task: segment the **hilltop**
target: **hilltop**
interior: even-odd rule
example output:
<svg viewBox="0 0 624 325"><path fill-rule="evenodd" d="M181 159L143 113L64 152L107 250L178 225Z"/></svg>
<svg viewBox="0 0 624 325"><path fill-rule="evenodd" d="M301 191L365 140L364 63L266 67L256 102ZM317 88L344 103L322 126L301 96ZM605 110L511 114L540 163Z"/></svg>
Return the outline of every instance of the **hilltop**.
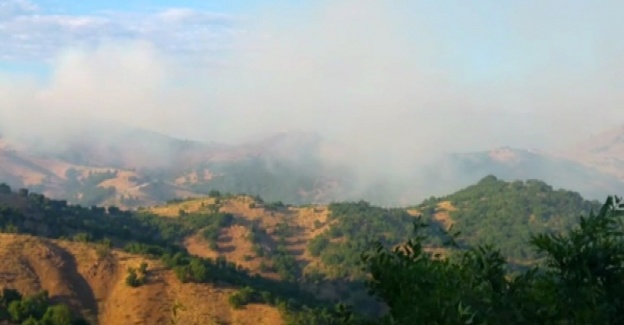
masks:
<svg viewBox="0 0 624 325"><path fill-rule="evenodd" d="M600 205L597 201L587 201L578 193L561 189L556 190L545 182L538 180L516 181L508 182L489 175L476 183L450 195L438 198L432 197L418 206L427 218L440 222L445 226L461 232L459 239L466 245L491 244L500 249L504 255L517 262L530 262L537 256L531 250L528 244L531 235L543 233L564 233L577 223L577 217L599 209Z"/></svg>

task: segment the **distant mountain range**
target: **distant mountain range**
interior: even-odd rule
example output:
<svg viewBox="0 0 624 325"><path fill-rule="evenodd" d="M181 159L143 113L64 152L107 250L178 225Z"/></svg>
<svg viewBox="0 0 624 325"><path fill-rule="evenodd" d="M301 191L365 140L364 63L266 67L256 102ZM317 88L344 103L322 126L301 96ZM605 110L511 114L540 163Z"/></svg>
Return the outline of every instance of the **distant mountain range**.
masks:
<svg viewBox="0 0 624 325"><path fill-rule="evenodd" d="M5 182L14 187L23 187L43 193L51 197L67 199L71 202L84 205L119 205L125 207L134 207L159 203L172 199L201 196L215 190L236 193L243 192L261 195L270 200L280 200L292 203L326 201L331 199L335 187L337 192L348 172L325 165L321 160L324 151L332 151L332 147L315 134L299 133L280 133L260 140L239 145L229 145L182 140L147 131L120 127L84 130L85 133L56 142L18 141L0 137L0 182Z"/></svg>
<svg viewBox="0 0 624 325"><path fill-rule="evenodd" d="M556 187L574 190L591 199L601 199L610 194L624 193L624 127L610 130L583 143L558 153L551 153L505 147L481 152L451 153L425 167L416 168L408 175L369 175L365 183L352 166L358 163L343 164L351 153L347 147L328 142L319 135L311 133L283 132L258 140L237 145L198 142L178 139L153 132L115 125L105 125L97 127L86 127L77 134L60 140L28 141L0 138L0 182L5 182L14 187L25 187L55 198L63 198L82 205L117 205L128 208L155 204L172 199L201 196L213 191L259 195L266 200L297 204L364 199L382 205L408 205L429 196L447 193L469 185L490 174L506 180L541 179Z"/></svg>
<svg viewBox="0 0 624 325"><path fill-rule="evenodd" d="M588 164L581 160L577 160L573 156L565 157L549 154L537 151L517 149L504 147L484 152L453 154L448 157L447 162L457 178L465 180L463 185L467 185L478 180L485 175L491 174L506 180L512 180L537 179L545 181L559 188L572 189L589 198L596 199L602 199L609 195L624 193L624 182L597 165Z"/></svg>
<svg viewBox="0 0 624 325"><path fill-rule="evenodd" d="M616 178L621 181L624 181L624 124L622 126L594 136L562 153L561 156L577 161L586 166L600 171Z"/></svg>

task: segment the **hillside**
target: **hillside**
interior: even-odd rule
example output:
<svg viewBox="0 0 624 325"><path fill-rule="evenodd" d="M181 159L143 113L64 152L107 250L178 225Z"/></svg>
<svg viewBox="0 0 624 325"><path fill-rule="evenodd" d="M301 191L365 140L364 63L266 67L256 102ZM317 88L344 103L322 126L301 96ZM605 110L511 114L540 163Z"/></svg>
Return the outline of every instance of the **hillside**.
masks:
<svg viewBox="0 0 624 325"><path fill-rule="evenodd" d="M280 203L267 203L256 197L242 196L224 196L218 195L212 198L196 199L154 207L147 210L151 213L168 218L181 219L192 217L194 215L218 212L233 216L231 223L222 227L216 232L204 229L190 234L184 241L184 247L193 255L210 258L224 257L229 261L248 269L253 273L269 279L299 283L306 290L317 294L320 298L332 300L339 299L351 302L359 298L362 308L371 308L372 301L367 300L360 281L354 280L349 272L357 269L352 264L338 272L333 262L327 263L312 248L315 238L329 230L338 220L332 220L330 208L322 205L302 206L287 206ZM351 260L358 257L352 252Z"/></svg>
<svg viewBox="0 0 624 325"><path fill-rule="evenodd" d="M208 197L172 201L166 204L132 211L109 208L75 206L23 190L14 193L7 185L0 185L0 231L22 235L6 235L5 248L22 253L7 257L6 272L20 278L7 278L5 283L19 285L19 290L29 294L44 289L90 320L98 319L104 324L143 318L156 325L166 321L173 301L192 305L184 317L212 317L230 325L264 321L253 318L259 313L269 323L275 323L278 319L288 324L297 324L304 320L324 323L323 318L331 319L341 312L335 303L344 302L353 306L356 313L372 317L382 315L387 307L368 295L367 274L362 267L362 253L371 251L374 241L387 248L403 246L413 234L413 226L421 213L426 226L423 250L427 252L451 256L481 244L489 243L500 249L512 266L535 264L538 258L528 243L529 236L546 233L566 233L577 221L578 216L598 207L597 203L584 200L578 193L555 189L538 180L508 182L489 176L477 183L448 196L431 198L416 206L408 208L381 208L364 201L332 203L328 205L291 206L278 202L266 202L258 197L222 194L213 190ZM148 282L135 288L127 286L128 266L136 268L144 261L149 264ZM456 248L445 244L450 238L443 229L461 230ZM138 300L122 301L131 292Z"/></svg>
<svg viewBox="0 0 624 325"><path fill-rule="evenodd" d="M271 200L279 200L291 203L324 202L348 190L345 185L353 181L346 170L330 166L320 160L321 155L339 152L330 145L321 141L317 135L302 133L282 133L262 139L237 145L209 144L177 139L152 132L115 125L79 128L83 132L66 136L61 139L45 139L39 141L0 138L0 179L15 187L24 187L55 198L68 200L72 203L84 205L114 205L130 208L157 204L176 198L200 197L215 189L225 192L259 195Z"/></svg>
<svg viewBox="0 0 624 325"><path fill-rule="evenodd" d="M71 165L57 161L38 158L19 151L15 149L10 145L4 139L0 138L0 176L5 182L21 184L21 186L31 186L45 182L50 187L58 186L62 180L60 176Z"/></svg>
<svg viewBox="0 0 624 325"><path fill-rule="evenodd" d="M583 199L579 193L554 188L542 181L534 180L506 182L493 176L488 176L477 183L450 195L439 198L432 198L424 202L418 207L428 219L437 221L447 227L453 224L453 230L462 232L459 239L465 245L491 244L500 249L504 255L517 262L529 262L537 257L528 244L530 236L542 233L564 233L576 224L578 216L587 214L592 210L597 210L601 204L595 201L591 202Z"/></svg>
<svg viewBox="0 0 624 325"><path fill-rule="evenodd" d="M422 214L425 222L429 225L427 243L429 249L436 250L449 238L443 231L453 226L453 231L461 231L459 242L465 247L488 243L501 250L512 261L522 264L531 263L536 257L528 242L531 235L542 233L563 233L578 221L578 216L598 207L598 203L585 200L576 192L555 189L544 182L535 180L507 182L490 176L453 194L437 198L430 198L412 209L388 209L376 207L365 202L336 203L306 207L284 206L268 204L251 197L223 197L185 201L152 208L148 210L158 215L176 218L189 214L216 211L232 214L238 220L235 224L222 230L211 250L209 242L196 235L189 237L185 242L189 251L209 257L221 255L264 276L286 278L357 279L360 275L359 252L366 250L370 241L380 240L388 246L399 245L409 238L415 217ZM275 254L279 255L282 250L298 264L286 270L273 268ZM343 298L348 293L340 292Z"/></svg>
<svg viewBox="0 0 624 325"><path fill-rule="evenodd" d="M299 261L306 264L310 262L310 258L305 253L305 244L311 237L315 231L314 224L324 224L327 220L328 211L326 207L288 207L281 205L264 204L257 198L242 196L226 197L219 196L210 198L196 199L149 208L149 212L160 216L174 218L184 218L190 215L211 213L215 211L232 215L235 221L229 226L222 228L213 244L201 233L195 233L185 239L185 246L189 252L199 256L210 257L224 256L229 260L268 277L279 278L277 274L260 266L261 263L270 263L269 253L277 249L279 237L282 233L290 232L283 242L290 253ZM266 256L258 256L261 250L265 250Z"/></svg>
<svg viewBox="0 0 624 325"><path fill-rule="evenodd" d="M40 155L28 154L28 150L21 147L14 148L3 140L0 149L0 176L5 182L18 187L24 187L51 197L66 199L73 203L87 206L94 205L117 205L127 207L132 207L142 204L146 205L158 203L166 198L199 196L200 195L174 184L152 180L133 170L79 165L57 158Z"/></svg>
<svg viewBox="0 0 624 325"><path fill-rule="evenodd" d="M189 214L182 217L170 218L159 217L144 211L136 213L112 208L107 209L94 207L88 208L67 205L65 201L56 201L24 190L14 193L5 185L0 185L0 229L4 232L36 235L38 242L33 242L29 247L56 245L64 248L65 243L46 239L69 239L73 242L89 243L96 255L108 246L124 252L112 250L116 261L115 271L103 278L101 284L82 284L83 289L88 287L95 291L97 285L117 287L117 283L124 283L128 264L121 261L136 261L134 268L143 260L148 260L150 267L148 283L139 287L146 291L140 294L136 305L129 310L139 313L137 318L148 318L148 323L157 324L167 321L168 309L163 306L177 299L184 304L185 295L202 300L190 300L194 311L188 313L202 320L195 324L204 324L209 314L220 319L223 324L263 323L264 316L267 324L280 323L274 319L286 320L291 324L298 324L297 319L309 319L331 317L334 303L332 299L317 297L306 289L300 278L291 278L294 263L293 257L284 251L273 254L267 247L267 255L273 256L271 269L266 276L256 276L257 272L244 268L222 255L209 257L201 252L212 249L209 243L219 243L215 248L233 249L222 236L235 225L242 225L243 220L225 212L213 211L203 214ZM116 310L111 316L99 309L91 308L104 324L112 317L114 323L129 313L124 311L120 298L101 298L113 299ZM184 247L189 239L202 235L198 253L189 247L190 255ZM50 254L39 255L34 251L25 250L23 254L35 256L35 260L53 258ZM57 268L62 274L65 261L41 267L50 269ZM18 288L28 293L39 289L32 287ZM36 284L39 274L35 272L30 281ZM120 289L120 297L127 295L128 291ZM145 301L149 301L147 310L141 309ZM82 297L82 301L94 301L88 297ZM154 279L155 286L150 286L149 279ZM225 308L220 303L227 303L229 307ZM67 280L57 279L59 283ZM151 300L156 299L153 307ZM25 270L14 273L22 274ZM220 311L213 314L213 309Z"/></svg>
<svg viewBox="0 0 624 325"><path fill-rule="evenodd" d="M565 150L561 155L578 161L587 166L590 166L607 174L620 181L624 180L624 149L624 125L596 135L585 141Z"/></svg>
<svg viewBox="0 0 624 325"><path fill-rule="evenodd" d="M438 165L443 166L446 173L440 183L454 179L463 182L463 186L467 186L477 181L487 175L492 175L508 181L520 179L539 179L560 188L572 189L591 199L601 199L614 193L620 193L624 191L624 183L604 171L596 165L583 163L577 160L562 156L533 150L524 150L505 147L482 152L462 153L452 154ZM430 181L435 182L435 177Z"/></svg>
<svg viewBox="0 0 624 325"><path fill-rule="evenodd" d="M130 324L170 324L172 308L176 302L182 304L185 310L179 313L177 320L180 324L281 324L281 316L275 308L262 305L250 305L240 310L232 308L228 303L228 298L235 290L210 285L184 284L177 281L173 272L163 267L162 263L143 257L114 250L102 253L100 245L54 240L23 235L0 234L0 258L4 261L0 265L0 287L16 289L27 296L47 289L52 301L68 305L76 314L80 314L93 324L109 325ZM125 281L128 267L137 267L144 262L148 264L148 276L146 284L136 288L128 286Z"/></svg>

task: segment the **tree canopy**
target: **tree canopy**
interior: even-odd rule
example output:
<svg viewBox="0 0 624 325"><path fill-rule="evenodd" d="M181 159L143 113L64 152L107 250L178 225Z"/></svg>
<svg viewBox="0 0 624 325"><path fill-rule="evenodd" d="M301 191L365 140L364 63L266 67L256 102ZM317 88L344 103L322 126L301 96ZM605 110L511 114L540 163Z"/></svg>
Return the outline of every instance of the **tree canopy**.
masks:
<svg viewBox="0 0 624 325"><path fill-rule="evenodd" d="M404 245L390 250L378 243L376 249L364 255L365 269L372 275L368 283L372 292L389 306L389 314L374 322L380 324L601 324L621 324L624 320L624 231L621 218L624 214L620 207L622 200L610 196L599 211L580 218L580 222L565 234L548 233L532 236L530 243L536 253L544 260L528 270L512 276L505 271L505 260L501 253L489 246L478 246L447 257L425 252L423 244L424 236L418 232L423 227L423 223L416 223L417 234Z"/></svg>

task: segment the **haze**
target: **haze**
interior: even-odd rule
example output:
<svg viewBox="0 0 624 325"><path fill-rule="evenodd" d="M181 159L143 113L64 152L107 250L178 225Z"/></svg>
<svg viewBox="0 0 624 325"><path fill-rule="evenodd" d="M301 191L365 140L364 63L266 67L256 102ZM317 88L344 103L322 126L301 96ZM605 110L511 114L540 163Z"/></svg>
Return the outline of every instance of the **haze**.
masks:
<svg viewBox="0 0 624 325"><path fill-rule="evenodd" d="M600 131L624 122L624 83L623 2L549 1L496 2L492 1L310 1L294 2L210 1L91 1L84 5L67 0L1 0L0 5L0 119L0 130L5 136L47 140L50 146L81 131L80 126L102 121L121 123L198 141L238 143L285 130L317 132L328 139L349 146L361 154L352 164L365 164L367 170L407 170L440 153L481 150L502 146L559 150Z"/></svg>

